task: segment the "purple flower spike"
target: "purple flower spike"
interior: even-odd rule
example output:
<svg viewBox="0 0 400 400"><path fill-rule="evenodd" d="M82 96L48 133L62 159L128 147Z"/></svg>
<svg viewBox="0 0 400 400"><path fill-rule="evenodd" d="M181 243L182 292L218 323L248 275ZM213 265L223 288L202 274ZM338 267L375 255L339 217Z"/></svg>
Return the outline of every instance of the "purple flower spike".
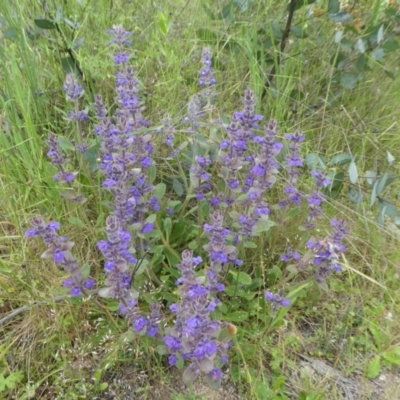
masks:
<svg viewBox="0 0 400 400"><path fill-rule="evenodd" d="M122 25L114 25L113 28L106 31L109 34L113 36L113 38L110 42L110 44L115 44L121 47L126 46L131 46L131 42L128 38L133 34L130 32L125 30Z"/></svg>
<svg viewBox="0 0 400 400"><path fill-rule="evenodd" d="M65 91L67 100L70 101L74 102L81 98L83 96L84 92L83 87L79 85L78 84L74 74L67 74L66 77L65 82L63 86L63 90Z"/></svg>
<svg viewBox="0 0 400 400"><path fill-rule="evenodd" d="M265 299L270 302L272 303L273 310L275 311L280 307L289 307L291 302L289 298L284 298L283 295L283 290L280 290L279 292L275 294L269 291L265 291Z"/></svg>
<svg viewBox="0 0 400 400"><path fill-rule="evenodd" d="M203 49L202 56L202 62L203 66L200 72L199 85L202 86L207 86L214 85L216 84L216 80L213 74L213 69L211 65L212 53L210 48L208 47L207 47Z"/></svg>

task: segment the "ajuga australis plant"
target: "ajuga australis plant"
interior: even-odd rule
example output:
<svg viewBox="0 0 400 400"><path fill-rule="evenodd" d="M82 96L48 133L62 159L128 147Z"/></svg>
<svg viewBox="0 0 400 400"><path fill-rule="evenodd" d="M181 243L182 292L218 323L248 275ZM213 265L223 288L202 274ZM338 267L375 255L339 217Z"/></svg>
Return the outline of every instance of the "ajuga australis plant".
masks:
<svg viewBox="0 0 400 400"><path fill-rule="evenodd" d="M90 174L101 174L105 201L100 206L107 214L103 237L96 243L104 262L104 278L97 292L104 300L113 299L119 303L119 311L137 335L146 335L158 342L158 352L168 355L168 364L183 369L183 382L190 383L203 373L212 388L220 385L223 367L228 361L228 354L234 329L223 307L232 292L252 283L252 277L245 272L248 261L247 249L265 245L263 239L266 232L273 234L275 223L291 207L309 209L302 227L311 233L318 221L322 221L324 196L321 190L331 183L322 171L310 171L314 185L310 193L304 193L303 175L309 182L310 176L303 168L301 144L306 138L300 131L282 136L278 133L278 122L272 118L262 127L263 116L256 113L257 100L252 90L246 89L242 98L243 108L233 113L228 124L213 118L212 98L217 98L217 81L212 65L212 50L206 47L202 52L199 82L201 90L189 100L187 117L179 124L174 124L171 116L167 115L162 122L162 128L154 128L145 117L145 106L140 96L140 83L130 62L131 33L118 25L107 31L111 36L110 46L115 66L115 108L109 111L100 94L94 95L92 126L88 114L80 108L84 92L74 76L67 75L64 88L68 101L75 107L67 119L78 124L77 131L81 132L83 122L90 125L99 162L97 169L90 168ZM331 233L324 237L310 235L299 248L286 247L281 255L281 261L290 263L291 272L306 274L318 284L323 285L330 273L340 271L340 254L346 250L342 240L347 232L344 221L333 219ZM64 283L72 296L85 295L95 284L86 267L81 267L70 251L74 244L66 237L57 235L60 224L54 221L46 223L42 217L34 217L25 236L41 236L47 249L41 256L51 258L69 274ZM80 201L82 207L90 207L79 190L79 174L68 170L83 164L79 157L69 156L60 149L57 134L49 133L47 157L58 168L54 179L61 185L67 185L71 191L78 190L72 200ZM148 270L156 285L163 285L163 291L172 293L176 301L168 300L168 310L161 307L162 295L143 297L137 281L144 280L143 270ZM273 315L279 307L292 307L295 299L282 288L265 290L265 301L271 305ZM161 160L180 171L181 176L163 179ZM163 263L169 265L176 289L167 281L157 278ZM78 137L77 153L84 154L91 147ZM219 132L219 141L209 135L211 128ZM163 156L155 165L154 159L160 152ZM287 141L286 151L282 138Z"/></svg>

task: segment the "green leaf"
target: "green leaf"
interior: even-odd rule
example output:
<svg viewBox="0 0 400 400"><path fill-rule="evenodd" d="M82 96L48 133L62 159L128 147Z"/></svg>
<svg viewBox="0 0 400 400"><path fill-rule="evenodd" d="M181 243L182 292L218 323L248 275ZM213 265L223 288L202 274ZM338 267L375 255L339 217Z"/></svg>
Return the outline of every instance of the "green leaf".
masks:
<svg viewBox="0 0 400 400"><path fill-rule="evenodd" d="M294 9L295 11L299 9L305 5L307 5L315 3L316 0L298 0L295 5ZM288 12L290 9L290 2L287 7Z"/></svg>
<svg viewBox="0 0 400 400"><path fill-rule="evenodd" d="M158 199L162 199L164 196L166 189L166 185L164 183L160 183L156 185L154 189L154 194Z"/></svg>
<svg viewBox="0 0 400 400"><path fill-rule="evenodd" d="M148 223L154 223L156 220L157 219L157 215L156 214L152 214L148 216L145 221Z"/></svg>
<svg viewBox="0 0 400 400"><path fill-rule="evenodd" d="M163 223L164 231L167 237L169 237L171 233L172 227L172 222L171 218L168 217L164 219Z"/></svg>
<svg viewBox="0 0 400 400"><path fill-rule="evenodd" d="M362 38L359 38L357 41L356 46L355 44L355 49L362 53L365 53L365 47L364 42Z"/></svg>
<svg viewBox="0 0 400 400"><path fill-rule="evenodd" d="M64 18L64 22L68 25L73 29L78 29L80 28L80 24L78 22L74 22L67 18Z"/></svg>
<svg viewBox="0 0 400 400"><path fill-rule="evenodd" d="M53 21L45 19L34 19L34 21L35 25L42 29L46 29L48 30L57 28Z"/></svg>
<svg viewBox="0 0 400 400"><path fill-rule="evenodd" d="M377 192L376 192L379 181L380 180L378 180L374 182L372 192L371 191L370 207L372 207L375 203L377 196Z"/></svg>
<svg viewBox="0 0 400 400"><path fill-rule="evenodd" d="M382 47L385 51L390 52L398 50L400 46L399 46L398 42L394 39L390 39L392 40L387 40L383 45Z"/></svg>
<svg viewBox="0 0 400 400"><path fill-rule="evenodd" d="M381 211L385 208L385 212L384 213L385 215L394 216L399 216L399 214L396 205L392 202L386 199L379 198L378 201L378 206Z"/></svg>
<svg viewBox="0 0 400 400"><path fill-rule="evenodd" d="M252 232L252 236L258 236L263 232L268 232L272 227L276 225L272 220L268 219L268 217L261 217L260 220L258 220L256 224L253 228Z"/></svg>
<svg viewBox="0 0 400 400"><path fill-rule="evenodd" d="M170 265L174 267L181 261L180 257L177 253L167 246L164 246L164 253Z"/></svg>
<svg viewBox="0 0 400 400"><path fill-rule="evenodd" d="M357 182L358 178L358 173L356 164L353 159L350 163L348 170L348 173L351 183L355 184Z"/></svg>
<svg viewBox="0 0 400 400"><path fill-rule="evenodd" d="M332 184L327 188L330 190L339 190L342 185L343 187L344 176L344 172L339 172L335 174L333 171L326 176L331 180Z"/></svg>
<svg viewBox="0 0 400 400"><path fill-rule="evenodd" d="M4 32L4 38L11 40L15 38L17 35L17 30L14 28L13 27L6 29Z"/></svg>
<svg viewBox="0 0 400 400"><path fill-rule="evenodd" d="M76 39L75 39L72 44L72 48L75 50L79 48L84 42L85 41L85 37L81 37Z"/></svg>
<svg viewBox="0 0 400 400"><path fill-rule="evenodd" d="M248 320L249 314L248 312L242 311L234 311L222 317L223 320L227 321L236 322L240 322Z"/></svg>
<svg viewBox="0 0 400 400"><path fill-rule="evenodd" d="M169 354L169 351L167 346L163 344L161 344L156 347L156 353L160 355L165 355Z"/></svg>
<svg viewBox="0 0 400 400"><path fill-rule="evenodd" d="M182 219L180 219L174 223L171 237L170 238L170 243L174 245L174 244L183 242L187 239L188 235L188 234L191 230L191 226L185 221Z"/></svg>
<svg viewBox="0 0 400 400"><path fill-rule="evenodd" d="M291 26L290 29L291 33L297 38L302 39L307 37L306 31L302 28L298 26Z"/></svg>
<svg viewBox="0 0 400 400"><path fill-rule="evenodd" d="M307 153L305 159L308 168L313 169L321 170L326 168L326 166L324 162L321 157L318 154L314 153Z"/></svg>
<svg viewBox="0 0 400 400"><path fill-rule="evenodd" d="M349 190L348 194L349 200L356 204L360 204L363 200L363 194L359 191L352 187Z"/></svg>
<svg viewBox="0 0 400 400"><path fill-rule="evenodd" d="M97 160L98 156L99 146L95 145L88 148L83 155L85 160L88 162L91 172L94 172L98 170L99 166L99 164Z"/></svg>
<svg viewBox="0 0 400 400"><path fill-rule="evenodd" d="M392 72L385 69L384 68L384 73L393 80L397 79L396 78L396 77Z"/></svg>
<svg viewBox="0 0 400 400"><path fill-rule="evenodd" d="M332 158L329 164L332 165L344 165L350 163L352 160L352 156L347 153L341 153L339 154L338 154L333 157Z"/></svg>
<svg viewBox="0 0 400 400"><path fill-rule="evenodd" d="M377 176L377 172L372 170L368 170L367 172L366 170L365 176L367 183L372 186L375 181L375 180Z"/></svg>
<svg viewBox="0 0 400 400"><path fill-rule="evenodd" d="M351 90L355 88L357 85L358 78L356 74L352 72L343 72L340 77L340 82L341 86L347 90Z"/></svg>
<svg viewBox="0 0 400 400"><path fill-rule="evenodd" d="M329 20L336 23L343 23L348 21L352 19L352 14L349 13L345 11L338 11L340 12L333 13L329 13L328 16Z"/></svg>
<svg viewBox="0 0 400 400"><path fill-rule="evenodd" d="M381 360L380 356L376 356L368 363L367 372L367 377L371 379L378 377L381 371Z"/></svg>
<svg viewBox="0 0 400 400"><path fill-rule="evenodd" d="M253 3L254 0L233 0L233 3L235 7L240 7L240 11L243 13L247 11L249 7L251 7Z"/></svg>
<svg viewBox="0 0 400 400"><path fill-rule="evenodd" d="M371 57L375 60L378 61L382 59L384 57L385 53L383 48L379 48L375 50L371 53Z"/></svg>
<svg viewBox="0 0 400 400"><path fill-rule="evenodd" d="M222 9L218 16L218 19L225 19L231 16L231 11L232 3L229 1Z"/></svg>
<svg viewBox="0 0 400 400"><path fill-rule="evenodd" d="M384 25L382 24L379 29L377 35L377 43L378 45L381 41L382 42L384 34Z"/></svg>
<svg viewBox="0 0 400 400"><path fill-rule="evenodd" d="M244 243L244 247L247 248L257 248L257 244L255 242L251 241L245 241Z"/></svg>
<svg viewBox="0 0 400 400"><path fill-rule="evenodd" d="M103 391L108 388L109 385L108 382L102 382L101 384L100 382L99 388L98 386L99 391Z"/></svg>
<svg viewBox="0 0 400 400"><path fill-rule="evenodd" d="M343 36L343 31L339 30L338 29L335 33L334 40L335 44L340 43L341 40Z"/></svg>
<svg viewBox="0 0 400 400"><path fill-rule="evenodd" d="M78 62L69 56L65 57L62 57L61 60L61 64L63 69L65 73L72 73L76 74L78 71Z"/></svg>
<svg viewBox="0 0 400 400"><path fill-rule="evenodd" d="M83 277L84 278L85 278L89 277L90 273L90 269L91 269L90 265L87 263L86 263L82 265L81 269L81 273Z"/></svg>
<svg viewBox="0 0 400 400"><path fill-rule="evenodd" d="M268 400L276 398L276 395L274 391L268 386L268 382L264 382L258 379L253 383L254 385L254 392L257 400Z"/></svg>
<svg viewBox="0 0 400 400"><path fill-rule="evenodd" d="M363 54L359 56L355 62L355 65L358 70L364 70L367 64L367 57Z"/></svg>
<svg viewBox="0 0 400 400"><path fill-rule="evenodd" d="M62 19L63 12L63 8L62 5L58 5L56 10L55 21L56 23L60 23Z"/></svg>
<svg viewBox="0 0 400 400"><path fill-rule="evenodd" d="M158 14L158 20L160 31L165 35L168 33L171 25L171 22L168 15L166 13L160 12Z"/></svg>
<svg viewBox="0 0 400 400"><path fill-rule="evenodd" d="M390 167L395 160L395 157L388 151L387 152L387 160Z"/></svg>
<svg viewBox="0 0 400 400"><path fill-rule="evenodd" d="M384 360L392 364L400 365L400 346L395 346L389 350L382 352L381 355Z"/></svg>
<svg viewBox="0 0 400 400"><path fill-rule="evenodd" d="M384 173L382 177L379 179L378 184L376 188L376 194L379 195L381 194L386 185L386 182L388 178L388 172Z"/></svg>
<svg viewBox="0 0 400 400"><path fill-rule="evenodd" d="M340 10L340 1L338 0L329 0L328 5L328 12L332 14L335 14L339 12Z"/></svg>
<svg viewBox="0 0 400 400"><path fill-rule="evenodd" d="M229 272L233 277L235 282L237 282L243 285L249 285L252 283L252 279L251 276L246 273L241 271L239 272L233 271L235 270L230 269Z"/></svg>
<svg viewBox="0 0 400 400"><path fill-rule="evenodd" d="M185 190L183 185L179 179L174 178L173 181L173 189L178 196L182 196L184 194Z"/></svg>
<svg viewBox="0 0 400 400"><path fill-rule="evenodd" d="M272 23L271 25L273 37L278 40L281 40L283 34L281 29L279 25L275 23Z"/></svg>

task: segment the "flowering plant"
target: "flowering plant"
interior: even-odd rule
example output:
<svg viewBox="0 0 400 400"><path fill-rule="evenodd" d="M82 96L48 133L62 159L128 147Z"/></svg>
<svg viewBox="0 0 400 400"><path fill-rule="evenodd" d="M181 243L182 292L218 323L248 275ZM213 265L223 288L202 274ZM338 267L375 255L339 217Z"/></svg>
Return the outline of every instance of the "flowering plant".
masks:
<svg viewBox="0 0 400 400"><path fill-rule="evenodd" d="M140 83L130 62L131 33L118 25L106 32L112 36L110 44L115 65L116 107L112 116L98 93L93 104L95 123L93 130L98 140L98 171L93 172L101 175L109 213L105 220L104 237L96 243L104 261L104 273L98 293L106 301L111 298L118 302L120 314L125 317L137 335L147 335L162 343L158 348L160 353L168 354L168 364L184 368L183 381L190 383L203 372L211 386L218 387L222 374L221 369L228 361L228 350L235 331L231 322L239 322L250 316L245 310L241 316L228 312L226 298L238 296L250 301L256 294L245 291L266 285L248 275L246 251L261 244L260 238L277 225L270 217L279 220L289 207L308 207L309 213L303 224L310 231L322 214L322 205L325 198L320 190L331 183L322 171L311 171L315 184L311 193L305 194L301 186L302 166L301 145L306 136L298 131L284 135L289 144L286 154L279 138L277 121L272 119L260 130L263 116L255 112L257 100L252 90L246 89L242 98L243 108L233 113L229 125L206 117L217 83L212 65L212 53L210 48L203 49L199 83L203 90L189 101L188 115L182 123L180 136L169 115L165 117L161 128L153 128L144 116L145 108L140 96ZM309 268L317 283L322 285L332 271L340 271L339 258L345 247L342 242L346 231L344 222L335 219L330 222L334 230L325 237L309 237L305 246L296 250L290 247L285 248L280 261L294 263L297 274ZM95 285L86 266L80 267L71 252L74 244L66 237L59 237L56 232L61 226L58 222L45 223L41 217L35 217L25 236L41 236L47 248L42 257L51 258L70 275L64 282L72 296L86 295ZM54 180L75 190L71 184L77 180L77 172L67 172L73 162L60 149L56 134L49 133L47 157L59 169ZM171 281L179 288L168 297L173 323L166 327L160 322L166 319L160 305L160 296L144 301L138 284L144 271L148 272L154 285L173 292ZM64 87L68 100L75 105L67 119L78 124L78 132L82 132L81 124L88 121L88 113L78 108L85 92L73 75L67 75ZM296 296L281 289L275 293L265 290L265 300L271 303L274 312L279 308L293 306ZM163 179L159 171L172 165L177 166L181 173L180 178ZM154 159L163 146L168 148L167 165L156 167ZM219 130L223 136L217 144L206 136L210 126ZM84 155L88 147L81 136L75 151ZM286 182L279 200L275 201L279 179ZM164 264L168 269L162 282L158 275ZM83 195L77 193L72 200L83 202ZM182 137L184 133L189 138L185 146ZM215 155L209 150L216 147L218 151Z"/></svg>

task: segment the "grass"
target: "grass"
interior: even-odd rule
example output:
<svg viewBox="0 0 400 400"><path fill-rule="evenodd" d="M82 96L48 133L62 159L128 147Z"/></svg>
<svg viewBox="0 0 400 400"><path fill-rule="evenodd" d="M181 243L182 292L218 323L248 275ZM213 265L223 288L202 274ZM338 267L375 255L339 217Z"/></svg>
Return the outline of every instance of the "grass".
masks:
<svg viewBox="0 0 400 400"><path fill-rule="evenodd" d="M156 126L166 112L176 121L185 115L188 100L198 89L196 80L202 46L208 43L213 47L218 86L218 117L225 118L240 106L240 96L246 87L252 88L260 99L267 73L272 65L257 59L259 30L267 37L273 22L284 25L285 9L280 3L268 5L255 1L251 16L245 13L241 21L210 19L200 1L153 2L119 1L63 1L64 16L80 24L76 30L64 23L60 24L61 32L42 30L32 41L27 33L34 31L34 17L48 18L40 1L11 2L0 0L0 49L1 63L0 96L2 131L0 135L0 312L5 315L26 303L31 309L0 327L0 396L9 399L56 399L104 398L106 392L114 390L116 398L122 395L126 382L130 382L139 398L166 398L159 393L178 392L176 375L167 368L150 341L134 337L123 320L117 317L116 303L100 309L89 300L54 301L65 274L39 256L42 246L34 241L27 243L23 235L31 217L39 212L49 219L62 220L62 229L76 244L74 253L78 259L90 264L97 278L102 279L101 258L94 245L104 226L105 212L101 207L98 182L85 182L83 189L90 196L87 216L82 208L61 199L58 185L52 181L53 168L47 160L45 140L50 130L71 139L77 136L76 129L63 120L68 109L61 88L65 76L61 60L66 56L64 44L85 37L84 42L74 53L83 75L87 103L92 102L94 93L101 92L107 104L113 104L112 63L104 46L108 40L105 30L118 22L133 31L134 65L143 88L147 117ZM324 361L345 376L353 376L367 397L377 389L371 377L382 373L399 378L399 265L398 234L387 226L376 225L376 210L370 211L368 198L357 207L349 201L344 188L340 196L325 206L326 217L345 216L350 230L343 274L329 278L329 291L309 290L284 317L284 324L266 336L260 301L236 299L252 318L240 322L231 355L230 379L246 399L342 399L344 393L323 376L315 374L302 356ZM281 135L299 129L308 136L302 151L319 153L329 156L343 152L357 156L360 171L370 170L376 161L381 167L387 150L400 160L397 120L400 79L391 80L376 62L353 91L339 90L330 59L338 53L333 41L335 26L323 16L308 25L310 36L302 40L291 38L275 77L275 86L257 106L265 116L277 119ZM287 276L276 261L286 244L286 238L296 242L297 231L289 232L278 226L257 250L247 254L245 270L264 281L259 293L271 285L279 288ZM383 3L377 0L374 5L364 2L360 7L366 25L376 18L377 7L384 13ZM398 62L398 52L393 52L383 67L393 71ZM396 398L394 384L378 398ZM400 187L397 179L386 192L394 198ZM213 11L222 9L224 2L203 2ZM219 46L204 33L199 36L199 29L206 29L216 36ZM48 8L54 16L58 5L49 1ZM272 45L270 55L276 63L278 50ZM300 23L305 13L298 12L296 21Z"/></svg>

